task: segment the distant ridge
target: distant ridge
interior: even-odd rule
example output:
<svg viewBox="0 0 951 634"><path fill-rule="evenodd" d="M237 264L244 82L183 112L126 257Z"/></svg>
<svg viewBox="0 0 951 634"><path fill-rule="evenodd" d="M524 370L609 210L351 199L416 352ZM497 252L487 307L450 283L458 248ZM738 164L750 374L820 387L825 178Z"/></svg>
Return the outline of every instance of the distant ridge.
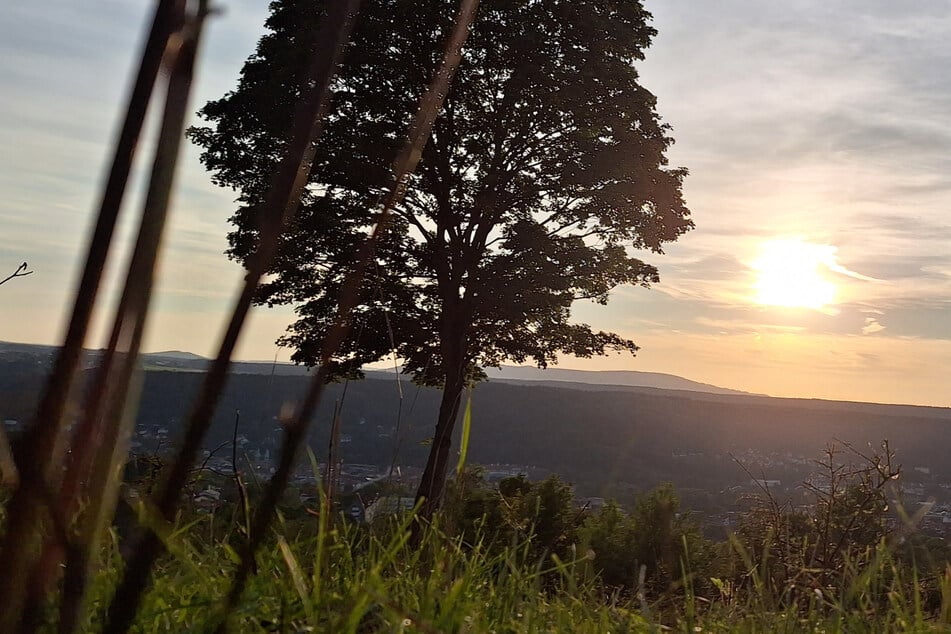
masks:
<svg viewBox="0 0 951 634"><path fill-rule="evenodd" d="M151 358L163 358L184 360L205 361L209 359L193 353L182 351L172 350L174 351L164 351L144 354L143 356Z"/></svg>
<svg viewBox="0 0 951 634"><path fill-rule="evenodd" d="M500 369L485 368L490 382L525 386L530 385L586 391L621 391L662 394L680 398L738 404L766 400L778 406L786 406L806 410L825 410L897 416L934 416L951 421L951 408L941 405L922 405L895 403L875 403L803 397L779 397L730 389L694 381L670 374L635 371L591 371L556 368L541 369L522 366L504 366ZM181 351L165 351L145 354L147 371L205 371L211 361L197 354ZM29 357L34 365L51 367L58 347L50 345L0 341L0 362ZM232 361L231 373L237 375L307 376L312 368L286 362L260 361ZM367 368L364 373L368 379L393 379L393 369ZM84 350L86 368L95 366L103 350Z"/></svg>
<svg viewBox="0 0 951 634"><path fill-rule="evenodd" d="M486 372L490 380L529 382L564 382L597 386L617 386L654 388L658 389L687 391L726 395L755 395L749 392L724 388L709 384L693 381L679 376L662 373L635 371L591 371L554 368L542 369L524 366L502 366L501 369L487 368Z"/></svg>

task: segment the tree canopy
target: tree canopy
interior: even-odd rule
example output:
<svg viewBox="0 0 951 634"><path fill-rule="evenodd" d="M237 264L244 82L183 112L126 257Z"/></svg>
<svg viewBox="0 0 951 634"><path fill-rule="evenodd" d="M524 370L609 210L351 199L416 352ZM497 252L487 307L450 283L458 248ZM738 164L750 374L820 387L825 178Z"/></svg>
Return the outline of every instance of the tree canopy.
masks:
<svg viewBox="0 0 951 634"><path fill-rule="evenodd" d="M452 425L463 383L480 367L528 360L544 367L562 354L586 357L614 350L636 352L634 341L571 321L572 304L579 299L607 303L610 291L621 284L646 285L659 281L656 268L640 259L642 253L658 252L693 226L680 189L686 170L668 167L669 129L657 115L655 97L639 83L636 66L655 33L648 14L638 0L484 0L441 114L368 276L350 336L336 360L342 373L389 355L392 342L407 371L426 383L444 385L448 400L439 420ZM295 349L294 360L315 364L324 334L332 320L338 291L374 218L412 113L440 58L456 7L446 0L366 0L343 69L335 83L334 101L298 215L289 229L258 300L264 304L294 304L299 317L282 341ZM256 53L247 60L236 89L204 107L200 114L210 125L190 131L215 182L239 192L228 255L245 262L257 237L256 213L289 126L315 28L327 1L275 0Z"/></svg>

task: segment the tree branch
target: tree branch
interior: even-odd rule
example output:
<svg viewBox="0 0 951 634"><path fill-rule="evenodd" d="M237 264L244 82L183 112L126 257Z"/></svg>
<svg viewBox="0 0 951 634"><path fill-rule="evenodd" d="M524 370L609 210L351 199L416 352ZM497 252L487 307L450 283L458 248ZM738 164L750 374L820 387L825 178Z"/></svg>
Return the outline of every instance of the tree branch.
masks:
<svg viewBox="0 0 951 634"><path fill-rule="evenodd" d="M423 225L417 214L413 213L407 206L415 207L419 209L424 209L424 203L410 192L404 197L403 204L398 208L394 208L393 213L402 218L418 229L427 243L432 244L434 238L431 231Z"/></svg>
<svg viewBox="0 0 951 634"><path fill-rule="evenodd" d="M0 281L0 285L1 285L15 278L28 276L35 271L28 270L28 262L23 262L13 273L4 279Z"/></svg>

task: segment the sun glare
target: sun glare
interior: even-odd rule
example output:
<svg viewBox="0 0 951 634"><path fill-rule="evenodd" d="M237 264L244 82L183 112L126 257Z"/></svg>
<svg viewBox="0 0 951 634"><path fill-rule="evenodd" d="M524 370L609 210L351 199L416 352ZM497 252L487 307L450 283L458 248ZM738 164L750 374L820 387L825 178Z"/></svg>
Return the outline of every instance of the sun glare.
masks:
<svg viewBox="0 0 951 634"><path fill-rule="evenodd" d="M836 295L836 285L822 274L842 268L835 261L836 247L811 243L796 239L777 239L762 243L760 255L751 265L756 273L754 286L756 303L771 306L806 308L820 310L834 302Z"/></svg>

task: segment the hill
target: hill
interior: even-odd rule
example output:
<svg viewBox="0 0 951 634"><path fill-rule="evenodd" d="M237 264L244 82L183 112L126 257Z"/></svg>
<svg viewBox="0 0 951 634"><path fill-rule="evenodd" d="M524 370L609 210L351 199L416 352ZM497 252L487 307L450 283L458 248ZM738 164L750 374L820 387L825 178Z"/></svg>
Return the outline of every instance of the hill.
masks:
<svg viewBox="0 0 951 634"><path fill-rule="evenodd" d="M682 490L687 507L713 509L734 503L751 481L739 463L759 477L783 483L777 493L791 493L815 468L814 460L830 442L843 441L866 453L888 438L911 479L921 481L925 493L943 501L951 489L951 469L945 460L951 445L951 410L715 394L647 388L573 389L572 385L531 385L494 381L477 386L472 395L473 422L469 450L469 461L530 473L557 473L576 484L579 493L626 500L667 480ZM325 456L334 403L341 402L341 458L348 463L421 466L425 462L439 401L439 390L402 383L403 399L394 380L369 379L330 386L312 425L309 443L319 458ZM275 455L283 435L275 419L283 404L296 402L307 384L308 377L232 374L206 444L209 449L230 439L236 410L241 412L240 432L248 439L246 447ZM201 380L198 373L148 372L139 417L143 449L173 439ZM168 440L154 435L159 428L168 428Z"/></svg>
<svg viewBox="0 0 951 634"><path fill-rule="evenodd" d="M538 383L575 383L575 389L585 389L587 385L599 389L610 386L644 387L668 390L677 390L701 392L716 394L750 394L745 392L694 381L679 376L661 373L634 371L590 371L556 368L541 369L528 366L504 366L499 369L491 368L486 370L491 381L514 381Z"/></svg>
<svg viewBox="0 0 951 634"><path fill-rule="evenodd" d="M791 490L815 468L813 461L827 444L839 439L865 452L889 438L911 481L920 483L922 494L940 501L951 496L951 468L945 459L951 447L951 409L796 399L639 386L601 385L565 381L535 382L524 379L494 379L475 388L472 397L473 422L468 458L480 464L506 464L517 470L559 473L577 485L580 493L629 499L633 494L668 480L685 492L685 503L709 507L712 499L749 484L751 478L735 461L763 478L780 481L784 490ZM318 458L325 454L334 402L341 402L342 419L340 456L348 463L423 465L439 401L439 391L402 382L403 399L392 374L373 373L365 380L330 386L313 422L310 443ZM275 418L283 406L297 402L309 381L304 368L263 363L235 365L205 444L210 449L231 439L236 410L240 412L240 433L246 438L245 450L260 455L276 455L283 434ZM137 451L154 451L167 446L178 434L202 379L201 369L185 372L176 367L152 367L146 374L138 418ZM11 356L0 346L0 419L29 420L47 368L40 360L50 358L51 349L38 349L34 358L18 347ZM169 363L201 365L202 359L167 357ZM294 375L270 374L272 367L298 373Z"/></svg>
<svg viewBox="0 0 951 634"><path fill-rule="evenodd" d="M586 371L557 368L542 369L525 366L504 366L500 369L491 368L486 371L490 380L513 381L529 381L535 383L548 383L565 382L576 383L575 389L584 389L584 386L594 386L598 389L608 386L644 387L668 390L677 390L703 392L715 394L750 394L745 392L693 381L679 376L661 373L634 371Z"/></svg>
<svg viewBox="0 0 951 634"><path fill-rule="evenodd" d="M204 357L190 352L180 351L163 351L159 352L149 353L142 355L149 359L175 359L180 360L209 361Z"/></svg>

